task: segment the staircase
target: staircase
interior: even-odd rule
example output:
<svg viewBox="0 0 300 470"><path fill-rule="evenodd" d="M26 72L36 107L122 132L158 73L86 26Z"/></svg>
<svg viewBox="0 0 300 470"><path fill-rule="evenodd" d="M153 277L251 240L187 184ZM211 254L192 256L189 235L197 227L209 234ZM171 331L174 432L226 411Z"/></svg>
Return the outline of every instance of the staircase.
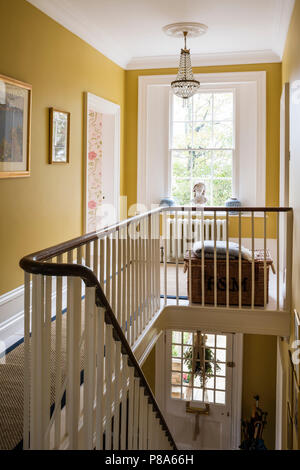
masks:
<svg viewBox="0 0 300 470"><path fill-rule="evenodd" d="M205 209L179 208L159 208L132 218L101 231L89 234L24 257L19 264L25 272L24 389L24 422L23 449L171 450L177 448L163 415L143 374L135 355L138 348L145 350L153 340L148 336L169 301L169 274L174 271L174 298L170 300L177 309L181 303L179 276L179 245L188 246L188 266L191 267L191 247L194 221L200 219L200 238L204 239ZM289 310L291 278L291 253L292 213L290 209L268 208L240 208L235 222L235 232L230 236L229 213L226 208L210 208L208 216L214 225L214 308L220 308L225 315L236 311L229 306L229 263L228 244L230 237L237 237L239 244L239 310L242 314L242 267L241 249L243 241L242 222L242 211L250 212L250 236L253 253L256 241L254 230L258 224L263 247L264 291L264 307L257 309L254 304L254 277L252 273L252 304L244 314L257 311L260 319L266 309L266 322L270 317L267 304L267 265L266 260L269 225L272 238L277 237L275 245L277 274L275 286L275 312L280 316ZM226 256L226 306L218 305L217 284L218 265L216 251L217 213L223 218L227 249ZM161 263L161 247L168 253L167 222L172 216L177 227L178 216L184 212L186 219L186 239L175 244L175 263L168 264L166 255ZM187 295L182 301L188 316L208 311L203 294L201 306L189 306ZM285 234L284 252L281 257L279 238L281 232ZM202 288L204 293L205 265L202 261ZM282 285L285 289L283 304L281 300ZM263 213L263 218L257 219L256 213ZM284 281L279 275L284 270Z"/></svg>

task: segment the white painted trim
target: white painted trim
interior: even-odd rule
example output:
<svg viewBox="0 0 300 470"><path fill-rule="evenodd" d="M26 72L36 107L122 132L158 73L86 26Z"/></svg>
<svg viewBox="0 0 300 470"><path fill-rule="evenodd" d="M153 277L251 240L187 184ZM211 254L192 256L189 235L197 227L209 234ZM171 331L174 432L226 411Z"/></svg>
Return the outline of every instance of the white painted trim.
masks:
<svg viewBox="0 0 300 470"><path fill-rule="evenodd" d="M155 370L155 397L161 410L165 415L165 410L166 402L165 404L166 392L165 394L166 386L166 376L165 372L164 367L158 367L158 364L162 364L162 360L166 366L165 359L166 350L165 346L166 342L166 331L163 331L163 333L160 337L156 345L155 356L155 361L156 365Z"/></svg>
<svg viewBox="0 0 300 470"><path fill-rule="evenodd" d="M163 308L155 326L160 329L184 330L188 324L190 329L196 330L200 328L210 331L221 331L231 333L255 334L277 336L288 337L290 330L290 312L286 311L279 311L265 310L258 308L253 310L244 308L242 309L237 308L213 307L205 306L204 308L195 304L186 306L168 305Z"/></svg>
<svg viewBox="0 0 300 470"><path fill-rule="evenodd" d="M255 82L257 85L257 114L258 118L257 123L257 150L256 199L255 204L258 206L265 206L266 190L266 96L266 71L255 71L253 72L235 72L225 73L195 74L195 78L199 80L202 85L207 86L217 86L221 84L228 86L242 83ZM147 154L147 138L148 116L147 104L148 92L148 87L157 85L169 87L171 82L176 76L171 74L169 75L159 75L139 76L138 81L138 127L137 146L138 150L137 187L137 201L150 209L152 204L149 198L149 174Z"/></svg>
<svg viewBox="0 0 300 470"><path fill-rule="evenodd" d="M265 206L266 198L266 145L267 113L266 106L267 108L266 95L266 72L257 72L257 97L258 101L257 106L257 112L258 119L257 126L257 163L256 186L256 206ZM264 194L261 194L260 190L262 187L264 191Z"/></svg>
<svg viewBox="0 0 300 470"><path fill-rule="evenodd" d="M88 111L90 107L99 113L115 115L114 155L114 202L116 218L118 222L120 215L120 105L99 97L91 93L87 92L85 95L85 104L84 117L85 121L84 128L84 232L87 233L87 218L88 210L87 206L88 200L88 180L87 182L88 175L87 171L88 145Z"/></svg>
<svg viewBox="0 0 300 470"><path fill-rule="evenodd" d="M241 443L241 430L242 408L242 396L243 374L243 334L239 333L234 335L233 336L233 362L235 363L235 367L233 369L233 375L232 379L233 383L232 396L232 409L231 432L231 450L239 450L239 446Z"/></svg>
<svg viewBox="0 0 300 470"><path fill-rule="evenodd" d="M270 63L281 63L281 58L277 53L272 50L257 50L255 51L248 51L228 52L218 53L196 54L192 54L192 67L196 67L230 65L236 65ZM178 68L179 62L179 55L167 55L165 56L139 57L132 58L126 66L126 70L155 69Z"/></svg>
<svg viewBox="0 0 300 470"><path fill-rule="evenodd" d="M0 355L4 346L5 350L24 336L24 285L22 285L17 288L5 294L0 297ZM56 316L56 285L55 280L53 280L52 293L52 316ZM65 309L67 304L67 289L66 280L64 283L62 293L62 309Z"/></svg>
<svg viewBox="0 0 300 470"><path fill-rule="evenodd" d="M282 450L282 437L283 425L284 391L285 382L284 379L284 372L282 363L280 346L281 338L277 337L277 362L276 385L276 414L275 437L275 450Z"/></svg>
<svg viewBox="0 0 300 470"><path fill-rule="evenodd" d="M161 332L154 336L148 344L138 361L140 366L142 366L146 360L150 353L153 348L159 339L162 334L162 330Z"/></svg>
<svg viewBox="0 0 300 470"><path fill-rule="evenodd" d="M17 288L11 291L4 294L0 298L0 331L4 326L11 321L12 317L23 311L24 307L24 285L22 285Z"/></svg>

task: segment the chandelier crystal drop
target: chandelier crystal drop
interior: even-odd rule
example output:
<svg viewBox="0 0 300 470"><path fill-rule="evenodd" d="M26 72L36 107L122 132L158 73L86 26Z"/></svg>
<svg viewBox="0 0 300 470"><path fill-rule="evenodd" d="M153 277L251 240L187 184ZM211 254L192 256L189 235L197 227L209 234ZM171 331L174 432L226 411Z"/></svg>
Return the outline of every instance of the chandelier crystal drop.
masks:
<svg viewBox="0 0 300 470"><path fill-rule="evenodd" d="M171 82L171 86L172 90L175 95L184 99L188 99L200 90L200 82L194 79L191 63L190 50L186 48L186 42L187 32L183 32L184 38L184 48L181 50L179 67L177 76L175 81Z"/></svg>

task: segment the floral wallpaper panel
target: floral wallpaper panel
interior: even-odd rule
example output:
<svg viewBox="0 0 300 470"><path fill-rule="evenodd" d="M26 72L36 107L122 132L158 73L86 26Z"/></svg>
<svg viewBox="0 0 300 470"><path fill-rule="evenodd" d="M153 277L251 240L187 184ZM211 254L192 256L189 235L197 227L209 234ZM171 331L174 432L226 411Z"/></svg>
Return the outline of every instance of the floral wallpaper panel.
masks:
<svg viewBox="0 0 300 470"><path fill-rule="evenodd" d="M97 224L97 208L101 205L103 196L102 175L103 141L102 143L103 135L103 114L90 109L88 115L88 160L87 164L88 186L88 206L87 229L88 232L96 230Z"/></svg>

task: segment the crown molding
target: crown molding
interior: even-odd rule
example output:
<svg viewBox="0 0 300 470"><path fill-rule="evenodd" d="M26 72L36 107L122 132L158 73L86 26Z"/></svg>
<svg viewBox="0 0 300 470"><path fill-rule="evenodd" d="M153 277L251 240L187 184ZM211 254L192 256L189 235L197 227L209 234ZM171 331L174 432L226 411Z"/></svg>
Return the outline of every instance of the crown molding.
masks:
<svg viewBox="0 0 300 470"><path fill-rule="evenodd" d="M110 60L125 70L146 69L150 69L177 68L179 63L179 52L175 55L144 57L134 57L130 59L128 55L125 58L124 51L118 47L114 47L105 36L98 31L97 35L93 32L83 17L80 18L73 12L71 0L28 0L26 1L34 6L90 45L100 52ZM295 2L295 0L276 0L276 7L277 11L276 18L274 22L273 33L272 49L263 50L228 52L200 54L192 54L192 63L193 67L207 66L236 65L262 63L272 63L281 62L288 30Z"/></svg>
<svg viewBox="0 0 300 470"><path fill-rule="evenodd" d="M276 63L281 62L281 58L278 54L271 50L258 50L256 51L246 51L217 53L199 54L191 54L192 64L193 67L209 66L230 65L265 63ZM164 56L142 57L133 58L126 66L126 70L165 68L177 68L179 64L179 53L175 56Z"/></svg>

